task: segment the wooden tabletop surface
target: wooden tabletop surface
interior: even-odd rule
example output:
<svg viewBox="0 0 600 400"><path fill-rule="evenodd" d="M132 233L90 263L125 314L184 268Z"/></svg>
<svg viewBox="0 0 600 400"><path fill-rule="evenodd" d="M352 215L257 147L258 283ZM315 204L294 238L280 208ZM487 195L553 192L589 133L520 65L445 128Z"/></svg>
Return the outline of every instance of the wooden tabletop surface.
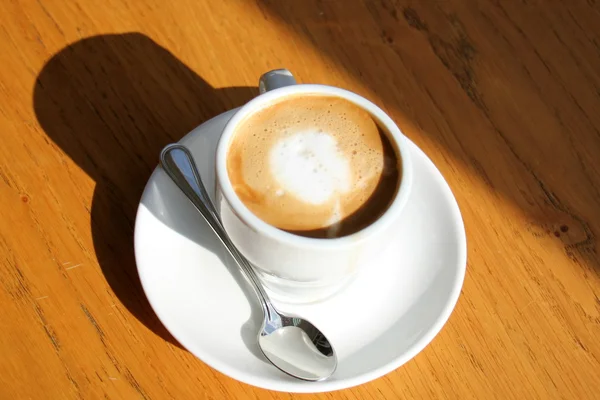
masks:
<svg viewBox="0 0 600 400"><path fill-rule="evenodd" d="M0 399L600 399L600 117L600 0L404 1L263 0L89 1L3 0L0 7ZM410 139L426 152L449 182L462 211L468 238L468 266L462 294L446 326L427 348L400 369L360 387L318 395L295 395L258 389L236 381L208 367L177 344L155 316L142 291L135 267L132 238L136 207L163 145L177 140L200 123L255 96L259 74L281 66L292 70L300 82L323 83L346 88L369 98L388 112Z"/></svg>

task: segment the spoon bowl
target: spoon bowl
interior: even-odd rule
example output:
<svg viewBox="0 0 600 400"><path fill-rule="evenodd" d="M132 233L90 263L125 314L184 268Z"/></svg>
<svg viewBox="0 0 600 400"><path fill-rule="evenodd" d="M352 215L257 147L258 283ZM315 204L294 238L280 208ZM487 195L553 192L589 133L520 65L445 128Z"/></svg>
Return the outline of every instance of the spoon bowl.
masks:
<svg viewBox="0 0 600 400"><path fill-rule="evenodd" d="M320 381L332 375L337 366L337 360L330 343L322 333L308 321L297 317L286 316L274 309L270 319L266 317L258 337L258 342L262 352L269 361L281 370L300 379L311 381Z"/></svg>

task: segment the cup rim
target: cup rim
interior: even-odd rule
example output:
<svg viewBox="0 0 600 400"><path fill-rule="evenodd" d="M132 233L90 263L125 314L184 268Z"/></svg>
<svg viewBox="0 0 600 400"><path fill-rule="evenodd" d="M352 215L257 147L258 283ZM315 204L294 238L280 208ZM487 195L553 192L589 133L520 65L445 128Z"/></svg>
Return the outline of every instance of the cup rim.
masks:
<svg viewBox="0 0 600 400"><path fill-rule="evenodd" d="M331 249L337 249L356 244L384 229L396 220L399 216L406 203L411 189L413 176L407 139L395 122L379 107L372 102L361 96L347 90L331 86L318 84L297 84L271 90L259 95L241 107L227 123L219 140L216 153L216 166L217 184L221 191L222 195L238 218L252 229L274 240L294 246L306 248ZM399 187L390 205L379 218L364 228L352 234L336 238L316 238L306 237L284 231L265 222L248 209L235 192L228 176L226 159L228 150L236 127L248 116L280 98L297 94L310 94L331 95L343 98L353 103L367 111L385 127L392 141L399 153L401 161L402 173Z"/></svg>

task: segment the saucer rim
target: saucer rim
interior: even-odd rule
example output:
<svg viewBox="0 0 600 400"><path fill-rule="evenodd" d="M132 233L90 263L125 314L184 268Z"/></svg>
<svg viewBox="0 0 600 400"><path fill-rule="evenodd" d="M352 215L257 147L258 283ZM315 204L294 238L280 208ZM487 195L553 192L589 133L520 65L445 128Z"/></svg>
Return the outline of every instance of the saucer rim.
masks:
<svg viewBox="0 0 600 400"><path fill-rule="evenodd" d="M140 225L144 218L143 212L151 213L142 206L146 191L159 169L158 165L149 178L139 202L134 229L134 247L136 266L143 290L153 310L163 325L178 342L188 351L208 366L229 377L241 382L264 389L283 392L296 393L320 393L341 390L357 386L379 378L399 368L420 353L439 333L445 325L454 310L460 296L466 272L467 260L467 251L466 234L462 217L455 197L445 178L429 158L416 144L406 137L408 148L414 161L415 156L424 157L426 163L433 169L433 173L429 172L436 185L443 185L445 194L443 201L447 203L448 210L452 215L452 224L456 231L456 247L457 251L455 279L445 305L437 317L424 334L403 353L397 356L391 361L371 370L352 377L339 380L328 380L310 383L280 380L274 374L273 378L265 378L231 366L227 363L213 358L196 347L192 338L187 337L184 332L175 333L166 325L155 304L156 299L145 283L144 270L140 267L139 260L143 259L140 232ZM204 129L208 129L220 119L231 118L237 108L218 115L206 121L193 129L177 142L183 144L195 137ZM408 195L407 203L412 200Z"/></svg>

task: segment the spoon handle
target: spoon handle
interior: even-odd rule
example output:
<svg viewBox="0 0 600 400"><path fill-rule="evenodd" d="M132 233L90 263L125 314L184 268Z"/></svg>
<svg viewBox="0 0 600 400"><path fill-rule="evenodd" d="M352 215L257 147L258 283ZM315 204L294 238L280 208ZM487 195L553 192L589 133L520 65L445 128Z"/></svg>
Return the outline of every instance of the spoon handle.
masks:
<svg viewBox="0 0 600 400"><path fill-rule="evenodd" d="M250 262L243 256L232 242L224 229L219 216L203 184L192 155L185 146L178 144L170 144L163 149L160 155L161 166L164 170L197 209L201 214L231 255L255 290L261 302L265 315L270 316L271 302Z"/></svg>

